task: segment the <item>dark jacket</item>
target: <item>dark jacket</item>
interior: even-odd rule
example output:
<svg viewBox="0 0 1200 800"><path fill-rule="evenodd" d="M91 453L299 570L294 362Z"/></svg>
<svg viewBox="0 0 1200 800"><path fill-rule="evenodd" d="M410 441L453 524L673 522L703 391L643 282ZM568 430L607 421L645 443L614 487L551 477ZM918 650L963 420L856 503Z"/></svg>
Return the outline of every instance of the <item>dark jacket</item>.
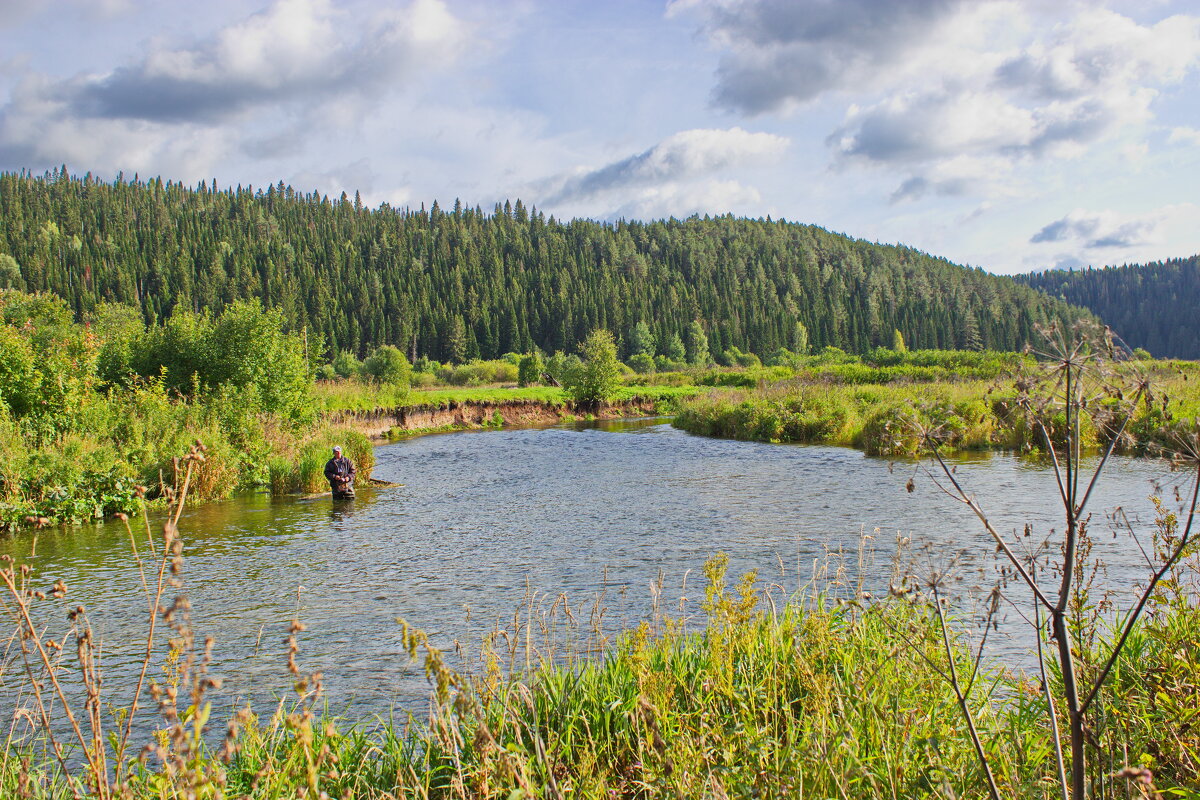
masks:
<svg viewBox="0 0 1200 800"><path fill-rule="evenodd" d="M355 467L351 459L341 456L330 459L325 466L324 471L324 475L332 486L348 484L353 481L356 473Z"/></svg>

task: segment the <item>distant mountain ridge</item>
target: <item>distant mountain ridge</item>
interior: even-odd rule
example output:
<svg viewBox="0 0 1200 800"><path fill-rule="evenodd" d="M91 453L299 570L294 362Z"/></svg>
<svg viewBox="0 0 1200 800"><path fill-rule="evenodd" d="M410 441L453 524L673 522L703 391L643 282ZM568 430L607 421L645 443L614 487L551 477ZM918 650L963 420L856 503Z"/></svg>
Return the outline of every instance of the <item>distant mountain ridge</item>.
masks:
<svg viewBox="0 0 1200 800"><path fill-rule="evenodd" d="M574 350L592 328L607 328L626 341L637 322L648 322L661 351L676 336L686 339L699 320L714 355L733 347L763 355L807 341L813 350L832 345L854 353L891 344L898 329L910 348L1020 349L1033 335L1035 324L1091 315L1007 278L953 264L911 248L870 243L798 223L724 216L648 222L559 221L516 201L487 212L455 202L453 210L366 208L355 198L302 194L285 185L222 190L204 183L192 188L161 179L105 182L55 171L44 175L0 173L0 285L61 294L83 319L102 301L138 306L147 321L161 320L177 309L217 311L239 298L253 298L282 309L289 325L333 352L391 344L438 360L497 356L506 352Z"/></svg>
<svg viewBox="0 0 1200 800"><path fill-rule="evenodd" d="M1018 276L1019 281L1069 303L1088 308L1100 317L1131 347L1141 347L1158 357L1200 359L1200 326L1197 322L1197 309L1200 305L1200 254L1189 258L1173 259L1140 265L1128 265L1065 271L1057 270Z"/></svg>

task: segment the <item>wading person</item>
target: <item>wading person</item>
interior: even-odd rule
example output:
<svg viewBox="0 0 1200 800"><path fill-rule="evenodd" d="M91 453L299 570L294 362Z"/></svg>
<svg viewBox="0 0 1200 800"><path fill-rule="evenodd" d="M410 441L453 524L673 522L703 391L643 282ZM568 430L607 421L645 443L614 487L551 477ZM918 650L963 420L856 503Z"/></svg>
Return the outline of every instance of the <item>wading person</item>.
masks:
<svg viewBox="0 0 1200 800"><path fill-rule="evenodd" d="M334 446L333 451L333 456L325 466L324 473L330 485L334 499L351 498L355 496L353 484L356 470L352 460L343 456L341 446Z"/></svg>

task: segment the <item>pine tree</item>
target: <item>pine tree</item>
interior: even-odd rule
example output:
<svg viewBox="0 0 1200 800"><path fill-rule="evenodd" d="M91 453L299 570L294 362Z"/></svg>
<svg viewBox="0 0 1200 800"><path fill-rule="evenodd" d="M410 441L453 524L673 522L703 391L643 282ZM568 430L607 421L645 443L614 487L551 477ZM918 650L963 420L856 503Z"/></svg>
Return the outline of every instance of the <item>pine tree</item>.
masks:
<svg viewBox="0 0 1200 800"><path fill-rule="evenodd" d="M689 364L704 366L711 362L708 338L700 321L695 319L689 326L686 347L686 356Z"/></svg>
<svg viewBox="0 0 1200 800"><path fill-rule="evenodd" d="M790 343L792 352L801 355L807 354L810 346L808 328L801 322L797 321L794 326Z"/></svg>
<svg viewBox="0 0 1200 800"><path fill-rule="evenodd" d="M653 357L656 351L656 339L649 326L645 321L640 321L635 325L631 334L629 351L631 355L643 354Z"/></svg>

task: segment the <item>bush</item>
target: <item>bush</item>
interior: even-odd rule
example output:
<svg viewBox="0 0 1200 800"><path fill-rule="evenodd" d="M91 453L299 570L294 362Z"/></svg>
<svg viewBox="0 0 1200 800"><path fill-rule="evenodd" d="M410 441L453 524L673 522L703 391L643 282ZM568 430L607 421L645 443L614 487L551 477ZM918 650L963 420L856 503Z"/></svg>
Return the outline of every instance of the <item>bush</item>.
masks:
<svg viewBox="0 0 1200 800"><path fill-rule="evenodd" d="M409 385L411 378L411 367L405 355L396 347L389 345L382 345L374 351L366 360L363 365L363 371L372 378L374 382L383 385L404 387Z"/></svg>
<svg viewBox="0 0 1200 800"><path fill-rule="evenodd" d="M635 372L639 374L648 374L655 371L655 359L650 355L643 352L632 354L628 360L629 367Z"/></svg>
<svg viewBox="0 0 1200 800"><path fill-rule="evenodd" d="M543 366L541 358L537 353L532 353L521 357L518 367L518 384L522 387L537 385L541 383Z"/></svg>
<svg viewBox="0 0 1200 800"><path fill-rule="evenodd" d="M345 379L357 376L362 373L363 363L350 352L346 351L339 351L332 362L332 367L338 377Z"/></svg>
<svg viewBox="0 0 1200 800"><path fill-rule="evenodd" d="M564 388L576 403L587 405L598 405L609 401L615 394L620 384L621 366L617 358L616 347L612 334L606 330L598 329L589 334L581 350L582 362L568 371L563 382Z"/></svg>

